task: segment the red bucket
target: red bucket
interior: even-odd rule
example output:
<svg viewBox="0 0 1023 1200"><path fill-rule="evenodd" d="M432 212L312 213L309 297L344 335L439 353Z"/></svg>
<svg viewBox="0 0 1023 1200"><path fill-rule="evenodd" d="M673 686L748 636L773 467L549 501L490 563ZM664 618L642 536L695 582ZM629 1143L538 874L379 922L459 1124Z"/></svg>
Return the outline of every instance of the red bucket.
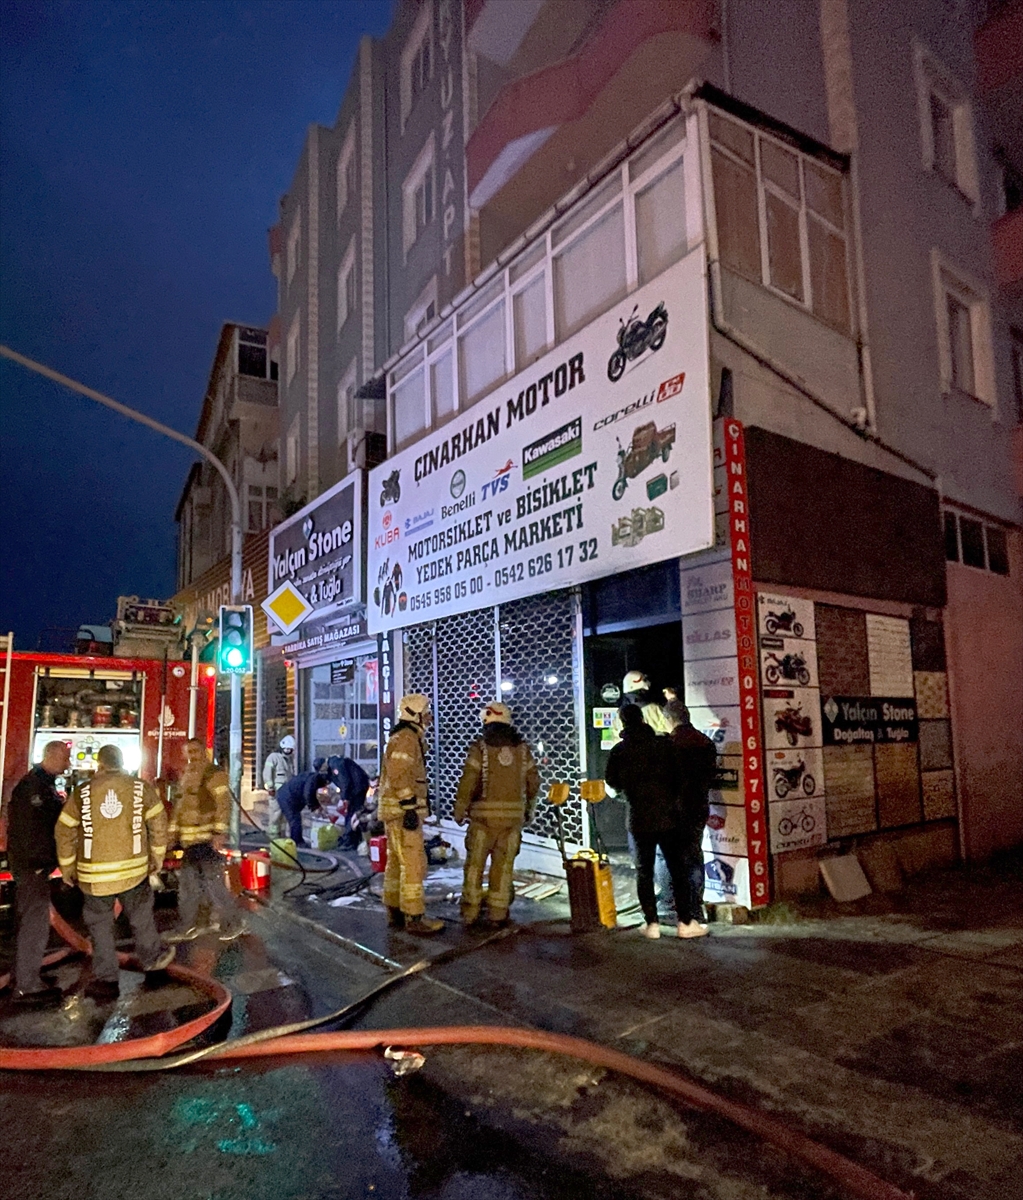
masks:
<svg viewBox="0 0 1023 1200"><path fill-rule="evenodd" d="M245 853L242 859L240 870L241 885L243 890L255 892L267 890L270 885L270 855L263 851Z"/></svg>
<svg viewBox="0 0 1023 1200"><path fill-rule="evenodd" d="M369 859L372 873L381 873L385 871L387 859L387 839L385 835L381 835L369 839Z"/></svg>

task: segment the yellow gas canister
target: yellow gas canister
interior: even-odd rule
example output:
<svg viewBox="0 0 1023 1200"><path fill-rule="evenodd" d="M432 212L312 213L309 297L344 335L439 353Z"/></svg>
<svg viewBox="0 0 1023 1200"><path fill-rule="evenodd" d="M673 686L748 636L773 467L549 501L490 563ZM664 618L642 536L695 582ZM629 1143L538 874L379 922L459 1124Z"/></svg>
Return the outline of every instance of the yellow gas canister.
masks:
<svg viewBox="0 0 1023 1200"><path fill-rule="evenodd" d="M275 838L270 841L270 856L272 862L282 865L295 867L298 863L298 852L295 841L290 838Z"/></svg>

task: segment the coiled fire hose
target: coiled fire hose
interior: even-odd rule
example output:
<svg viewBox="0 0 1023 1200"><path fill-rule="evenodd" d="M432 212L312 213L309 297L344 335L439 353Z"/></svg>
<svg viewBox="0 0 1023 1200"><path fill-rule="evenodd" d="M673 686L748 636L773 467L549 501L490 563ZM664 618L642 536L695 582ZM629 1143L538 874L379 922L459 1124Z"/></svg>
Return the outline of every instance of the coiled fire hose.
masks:
<svg viewBox="0 0 1023 1200"><path fill-rule="evenodd" d="M539 1050L569 1057L616 1072L656 1088L694 1108L719 1115L824 1174L862 1200L914 1200L912 1196L836 1152L752 1107L722 1097L666 1068L585 1039L523 1027L493 1026L449 1026L357 1031L310 1032L317 1027L342 1020L405 979L459 957L516 932L514 928L499 931L467 948L456 948L419 961L383 981L353 1003L325 1016L266 1029L229 1041L167 1057L161 1057L212 1027L232 1003L230 992L215 980L173 963L167 973L209 995L214 1005L208 1013L171 1031L119 1043L71 1047L37 1048L0 1048L0 1069L141 1072L170 1070L207 1059L223 1060L314 1053L363 1052L379 1048L451 1045L498 1045ZM46 956L49 966L74 952L90 953L92 947L51 908L51 923L70 948ZM120 954L121 962L131 962L130 955Z"/></svg>

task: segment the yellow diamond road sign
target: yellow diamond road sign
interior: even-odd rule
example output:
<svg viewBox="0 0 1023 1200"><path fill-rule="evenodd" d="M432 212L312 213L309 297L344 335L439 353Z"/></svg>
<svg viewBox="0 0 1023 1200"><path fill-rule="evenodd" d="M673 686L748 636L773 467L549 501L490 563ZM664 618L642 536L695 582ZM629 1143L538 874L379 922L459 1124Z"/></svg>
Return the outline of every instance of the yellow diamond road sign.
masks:
<svg viewBox="0 0 1023 1200"><path fill-rule="evenodd" d="M288 634L297 628L313 609L291 582L286 580L282 585L263 601L261 606L283 633Z"/></svg>

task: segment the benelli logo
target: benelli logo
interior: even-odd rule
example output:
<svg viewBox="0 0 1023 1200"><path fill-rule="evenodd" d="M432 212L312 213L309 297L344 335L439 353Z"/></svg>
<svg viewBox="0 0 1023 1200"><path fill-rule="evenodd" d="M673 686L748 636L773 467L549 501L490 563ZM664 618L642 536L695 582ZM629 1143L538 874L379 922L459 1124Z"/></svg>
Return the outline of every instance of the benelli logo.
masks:
<svg viewBox="0 0 1023 1200"><path fill-rule="evenodd" d="M582 449L582 429L581 418L577 417L550 434L523 448L522 454L523 478L528 479L543 472L580 453Z"/></svg>

